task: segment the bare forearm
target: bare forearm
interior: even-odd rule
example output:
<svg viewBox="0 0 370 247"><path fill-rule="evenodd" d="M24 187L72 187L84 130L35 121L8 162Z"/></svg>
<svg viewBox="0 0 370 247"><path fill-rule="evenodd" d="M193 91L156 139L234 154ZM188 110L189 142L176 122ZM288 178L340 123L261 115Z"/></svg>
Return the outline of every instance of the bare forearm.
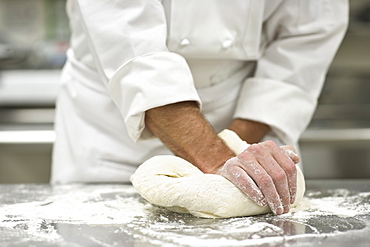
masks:
<svg viewBox="0 0 370 247"><path fill-rule="evenodd" d="M228 128L238 134L239 137L245 141L251 144L260 142L266 134L270 131L270 127L267 125L262 123L244 119L234 119L232 123L230 124Z"/></svg>
<svg viewBox="0 0 370 247"><path fill-rule="evenodd" d="M214 173L220 167L230 158L235 156L234 154L218 136L210 125L203 116L195 102L181 102L151 109L146 112L145 121L147 127L176 155L185 159L206 173Z"/></svg>
<svg viewBox="0 0 370 247"><path fill-rule="evenodd" d="M294 156L293 158L289 156L290 152L285 151L277 146L274 142L270 141L252 145L241 153L236 157L217 135L201 113L195 102L182 102L152 109L146 112L146 125L174 154L186 159L205 173L216 173L223 176L229 180L246 194L255 202L260 205L269 205L272 211L276 214L280 214L288 212L290 208L290 203L294 203L296 183L296 172L294 162L299 157ZM237 119L230 124L229 128L235 132L243 139L250 143L259 142L270 129L267 125L247 120Z"/></svg>

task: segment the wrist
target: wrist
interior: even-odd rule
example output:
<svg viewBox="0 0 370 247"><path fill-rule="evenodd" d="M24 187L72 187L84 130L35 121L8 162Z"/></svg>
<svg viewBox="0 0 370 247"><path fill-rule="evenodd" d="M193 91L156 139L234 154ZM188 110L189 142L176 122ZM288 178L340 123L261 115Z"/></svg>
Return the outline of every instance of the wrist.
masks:
<svg viewBox="0 0 370 247"><path fill-rule="evenodd" d="M228 129L233 131L243 140L251 144L260 142L266 134L270 131L270 127L266 124L259 122L254 121L245 119L241 119L237 118L239 119L234 119L230 125L229 125Z"/></svg>
<svg viewBox="0 0 370 247"><path fill-rule="evenodd" d="M146 126L176 155L188 161L205 173L215 173L227 160L235 155L233 151L217 136L217 134L201 113L195 102L181 102L156 108L147 111L146 116Z"/></svg>

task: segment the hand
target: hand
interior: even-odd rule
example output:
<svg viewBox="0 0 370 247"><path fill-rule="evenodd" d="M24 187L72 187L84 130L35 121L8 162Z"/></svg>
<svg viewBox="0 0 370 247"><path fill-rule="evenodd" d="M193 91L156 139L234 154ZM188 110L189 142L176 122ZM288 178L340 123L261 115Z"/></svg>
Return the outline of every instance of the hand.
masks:
<svg viewBox="0 0 370 247"><path fill-rule="evenodd" d="M296 153L293 147L289 146L278 147L273 141L266 141L261 143L251 145L244 151L237 156L228 160L216 173L225 177L241 190L253 201L257 204L263 206L268 204L273 213L278 215L289 212L291 204L295 201L297 176L295 164L299 162L299 158Z"/></svg>

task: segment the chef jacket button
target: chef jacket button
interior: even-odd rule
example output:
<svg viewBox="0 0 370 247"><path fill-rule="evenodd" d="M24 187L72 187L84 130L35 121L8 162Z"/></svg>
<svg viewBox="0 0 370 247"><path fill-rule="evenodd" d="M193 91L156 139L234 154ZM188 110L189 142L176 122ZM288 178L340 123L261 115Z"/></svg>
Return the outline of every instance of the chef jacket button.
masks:
<svg viewBox="0 0 370 247"><path fill-rule="evenodd" d="M190 41L187 39L185 38L181 40L180 43L181 46L186 46L190 44Z"/></svg>
<svg viewBox="0 0 370 247"><path fill-rule="evenodd" d="M233 41L231 40L226 40L222 43L222 47L226 49L230 48L233 44Z"/></svg>

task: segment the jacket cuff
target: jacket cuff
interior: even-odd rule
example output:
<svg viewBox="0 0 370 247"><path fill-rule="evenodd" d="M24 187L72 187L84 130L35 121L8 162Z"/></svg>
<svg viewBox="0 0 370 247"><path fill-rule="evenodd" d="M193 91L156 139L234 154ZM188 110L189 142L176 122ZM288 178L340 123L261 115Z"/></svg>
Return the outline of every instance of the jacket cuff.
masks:
<svg viewBox="0 0 370 247"><path fill-rule="evenodd" d="M294 85L279 81L261 78L248 78L245 82L241 90L235 113L233 118L238 118L247 119L264 123L270 126L272 130L283 143L288 144L293 144L298 142L300 136L307 127L316 108L317 100L298 87Z"/></svg>
<svg viewBox="0 0 370 247"><path fill-rule="evenodd" d="M142 139L148 139L153 137L151 131L145 127L145 111L157 107L169 104L185 101L196 101L201 108L201 101L196 91L190 70L184 58L174 53L166 52L155 53L137 57L129 61L118 69L112 78L109 83L109 90L112 98L119 109L125 123L129 135L132 140L136 142Z"/></svg>

